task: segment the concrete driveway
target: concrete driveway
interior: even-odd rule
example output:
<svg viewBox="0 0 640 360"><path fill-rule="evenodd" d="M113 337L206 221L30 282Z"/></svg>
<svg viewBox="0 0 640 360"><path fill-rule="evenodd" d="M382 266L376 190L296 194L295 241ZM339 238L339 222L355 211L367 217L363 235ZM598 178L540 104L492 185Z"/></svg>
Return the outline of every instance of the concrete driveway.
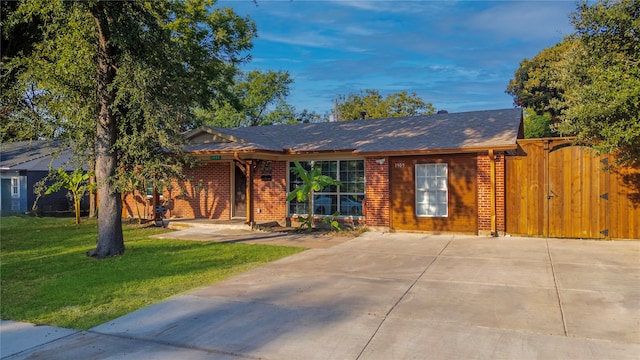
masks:
<svg viewBox="0 0 640 360"><path fill-rule="evenodd" d="M640 359L640 241L611 242L549 239L446 236L371 232L328 248L311 249L220 282L167 300L83 332L74 333L13 355L11 359L414 359Z"/></svg>

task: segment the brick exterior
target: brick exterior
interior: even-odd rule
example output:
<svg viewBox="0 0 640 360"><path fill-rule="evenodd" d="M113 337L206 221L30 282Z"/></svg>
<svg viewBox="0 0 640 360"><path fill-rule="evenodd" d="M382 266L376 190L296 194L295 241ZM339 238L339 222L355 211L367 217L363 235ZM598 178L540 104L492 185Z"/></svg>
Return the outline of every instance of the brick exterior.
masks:
<svg viewBox="0 0 640 360"><path fill-rule="evenodd" d="M491 231L491 193L490 170L490 159L488 154L478 154L477 160L478 178L477 183L478 194L478 233L486 233ZM495 153L496 189L496 230L500 233L505 233L505 157L504 153Z"/></svg>
<svg viewBox="0 0 640 360"><path fill-rule="evenodd" d="M165 189L162 200L167 201L167 217L186 218L231 219L231 177L230 172L231 166L229 162L207 162L198 167L185 169L184 174L188 180L183 182L173 181L170 189Z"/></svg>
<svg viewBox="0 0 640 360"><path fill-rule="evenodd" d="M166 218L195 218L230 219L230 205L231 191L230 162L212 162L203 164L199 167L184 169L184 174L188 181L172 181L170 185L165 188L161 200L167 207ZM137 217L138 209L143 218L152 218L154 214L152 200L137 193L135 197L130 193L123 196L123 217Z"/></svg>
<svg viewBox="0 0 640 360"><path fill-rule="evenodd" d="M149 219L153 217L153 208L152 199L147 199L146 194L141 196L141 194L136 191L135 196L131 193L127 193L123 195L123 207L122 216L125 218L137 218L139 213L141 218L145 219Z"/></svg>
<svg viewBox="0 0 640 360"><path fill-rule="evenodd" d="M286 201L287 191L287 161L270 161L271 174L267 174L263 173L263 167L259 164L254 173L254 181L253 185L254 197L254 218L256 222L267 221L276 221L283 222L287 215L287 205ZM271 180L263 180L262 175L271 176Z"/></svg>
<svg viewBox="0 0 640 360"><path fill-rule="evenodd" d="M366 225L370 227L390 227L390 207L389 184L389 158L374 157L365 159L365 176L366 180L365 199L365 204L364 211L366 219ZM377 162L381 159L385 159L381 165Z"/></svg>
<svg viewBox="0 0 640 360"><path fill-rule="evenodd" d="M189 180L183 183L173 182L170 189L165 189L163 199L167 204L167 217L190 218L231 219L231 162L208 162L195 169L185 169L185 175ZM264 173L260 162L255 169L253 175L254 209L254 218L256 222L277 221L282 224L287 221L287 161L270 161L271 173ZM390 217L389 158L369 157L364 160L366 181L364 210L365 222L368 227L377 227L390 228ZM487 153L477 155L477 220L478 234L488 233L491 229L491 203L490 160ZM505 153L496 153L496 228L499 233L505 233ZM129 194L124 197L123 217L138 217L133 195ZM153 217L153 208L145 196L136 196L141 215L146 218ZM263 176L270 176L271 180L263 179Z"/></svg>

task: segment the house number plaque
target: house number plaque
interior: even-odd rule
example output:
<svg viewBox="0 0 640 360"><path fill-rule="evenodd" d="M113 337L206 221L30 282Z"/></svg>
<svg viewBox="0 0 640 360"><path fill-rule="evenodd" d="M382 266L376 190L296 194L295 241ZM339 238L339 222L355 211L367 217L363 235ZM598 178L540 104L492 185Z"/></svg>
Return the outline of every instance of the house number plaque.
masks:
<svg viewBox="0 0 640 360"><path fill-rule="evenodd" d="M405 163L403 162L396 162L395 164L394 162L394 167L397 168L403 168L405 167Z"/></svg>

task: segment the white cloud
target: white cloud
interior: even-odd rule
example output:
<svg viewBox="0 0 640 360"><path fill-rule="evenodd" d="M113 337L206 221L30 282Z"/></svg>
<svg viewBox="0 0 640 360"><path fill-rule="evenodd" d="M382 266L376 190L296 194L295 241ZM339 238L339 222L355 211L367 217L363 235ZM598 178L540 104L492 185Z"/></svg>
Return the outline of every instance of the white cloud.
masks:
<svg viewBox="0 0 640 360"><path fill-rule="evenodd" d="M533 56L573 32L568 15L575 7L573 1L460 1L314 0L259 0L257 9L249 0L222 1L218 4L237 7L233 4L242 3L240 14L248 14L257 22L259 35L252 53L255 65L263 69L283 68L295 77L294 89L289 99L296 108L306 108L318 111L330 108L333 97L368 88L383 91L414 91L426 101L431 102L439 109L444 108L453 111L511 107L512 99L504 91L509 80L522 59Z"/></svg>
<svg viewBox="0 0 640 360"><path fill-rule="evenodd" d="M569 22L569 14L576 9L573 1L538 2L500 2L484 11L471 15L464 23L471 31L479 31L493 34L502 38L524 38L530 40L542 40L551 38L555 39L559 36L566 36L574 31Z"/></svg>

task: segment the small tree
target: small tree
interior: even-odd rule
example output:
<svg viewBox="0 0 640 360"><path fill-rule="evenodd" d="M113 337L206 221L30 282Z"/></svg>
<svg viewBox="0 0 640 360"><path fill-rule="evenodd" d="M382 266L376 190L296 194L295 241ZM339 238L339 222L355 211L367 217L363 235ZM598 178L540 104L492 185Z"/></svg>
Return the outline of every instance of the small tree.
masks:
<svg viewBox="0 0 640 360"><path fill-rule="evenodd" d="M322 175L322 169L319 167L314 167L308 171L296 160L295 162L294 160L295 168L291 170L302 179L303 184L297 187L287 196L286 200L289 201L296 199L300 202L307 202L312 196L313 191L318 191L327 186L333 185L340 186L340 182L326 175ZM311 231L313 226L312 213L311 209L307 207L308 211L306 217L299 216L299 220L301 223L300 228L306 228L307 231ZM332 220L332 226L337 227L333 224L334 220ZM334 218L339 213L335 213Z"/></svg>
<svg viewBox="0 0 640 360"><path fill-rule="evenodd" d="M61 168L57 170L57 176L56 174L57 181L46 190L45 195L51 194L58 191L63 187L71 192L75 213L75 224L80 224L80 202L86 191L90 189L89 179L93 175L89 172L84 172L82 168L78 168L71 173L69 173Z"/></svg>

